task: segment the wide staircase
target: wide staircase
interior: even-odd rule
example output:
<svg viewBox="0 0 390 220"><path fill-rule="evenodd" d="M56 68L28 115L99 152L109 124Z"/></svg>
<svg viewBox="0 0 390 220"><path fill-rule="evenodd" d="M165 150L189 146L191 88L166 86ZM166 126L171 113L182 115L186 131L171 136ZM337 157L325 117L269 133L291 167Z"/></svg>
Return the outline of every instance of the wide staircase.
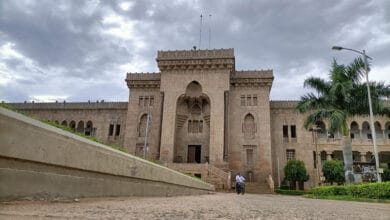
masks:
<svg viewBox="0 0 390 220"><path fill-rule="evenodd" d="M270 188L268 184L265 182L246 182L245 185L245 191L246 193L257 194L271 194L273 193Z"/></svg>
<svg viewBox="0 0 390 220"><path fill-rule="evenodd" d="M189 174L200 177L203 180L209 183L214 185L216 191L231 191L231 173L207 163L200 164L192 163L168 163L163 165L167 166L167 167L178 171L184 173ZM226 167L221 167L224 168Z"/></svg>

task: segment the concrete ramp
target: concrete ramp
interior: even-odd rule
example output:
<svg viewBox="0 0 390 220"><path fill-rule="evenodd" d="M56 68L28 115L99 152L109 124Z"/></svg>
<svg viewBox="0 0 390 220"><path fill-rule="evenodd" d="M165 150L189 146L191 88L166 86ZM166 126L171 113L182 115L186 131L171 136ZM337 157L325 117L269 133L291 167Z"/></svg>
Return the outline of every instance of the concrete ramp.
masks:
<svg viewBox="0 0 390 220"><path fill-rule="evenodd" d="M25 116L0 107L0 200L10 200L26 198L43 199L92 197L107 196L171 196L180 195L203 194L214 192L214 186L167 168L115 150L109 147L78 136Z"/></svg>

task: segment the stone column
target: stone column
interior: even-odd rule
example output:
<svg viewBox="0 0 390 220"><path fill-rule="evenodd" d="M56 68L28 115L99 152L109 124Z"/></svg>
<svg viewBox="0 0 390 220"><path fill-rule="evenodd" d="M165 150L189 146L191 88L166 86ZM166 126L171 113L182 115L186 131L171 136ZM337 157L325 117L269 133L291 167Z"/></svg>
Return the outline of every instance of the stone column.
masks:
<svg viewBox="0 0 390 220"><path fill-rule="evenodd" d="M212 94L211 102L210 123L210 163L214 165L222 164L223 160L224 138L224 118L225 120L224 113L224 91L219 91L221 92L216 92Z"/></svg>
<svg viewBox="0 0 390 220"><path fill-rule="evenodd" d="M165 93L164 102L162 125L161 140L160 157L161 161L166 162L173 162L175 133L175 128L176 122L175 124L176 114L176 94L173 94L175 93L170 91Z"/></svg>

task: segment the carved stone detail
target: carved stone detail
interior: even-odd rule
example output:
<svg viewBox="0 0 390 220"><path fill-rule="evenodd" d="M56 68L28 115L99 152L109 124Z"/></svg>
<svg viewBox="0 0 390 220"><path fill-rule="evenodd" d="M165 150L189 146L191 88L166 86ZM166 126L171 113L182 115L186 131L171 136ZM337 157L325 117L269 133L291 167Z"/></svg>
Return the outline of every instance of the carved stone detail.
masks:
<svg viewBox="0 0 390 220"><path fill-rule="evenodd" d="M273 71L271 70L254 70L250 71L236 71L232 73L230 79L230 83L232 86L249 87L255 87L266 86L270 87L272 86L273 78Z"/></svg>
<svg viewBox="0 0 390 220"><path fill-rule="evenodd" d="M128 73L126 79L126 83L127 81L128 88L159 88L160 86L161 73Z"/></svg>

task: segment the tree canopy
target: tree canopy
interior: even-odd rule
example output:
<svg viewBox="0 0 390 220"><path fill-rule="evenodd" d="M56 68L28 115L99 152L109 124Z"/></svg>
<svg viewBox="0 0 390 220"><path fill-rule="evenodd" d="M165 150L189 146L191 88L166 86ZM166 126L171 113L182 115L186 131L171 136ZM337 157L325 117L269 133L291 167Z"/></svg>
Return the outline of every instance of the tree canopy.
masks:
<svg viewBox="0 0 390 220"><path fill-rule="evenodd" d="M325 177L325 182L327 182L333 184L333 182L340 184L345 182L344 174L344 170L342 162L337 160L331 160L325 162L322 168L322 171Z"/></svg>
<svg viewBox="0 0 390 220"><path fill-rule="evenodd" d="M297 108L301 113L309 113L304 122L305 129L317 122L328 120L330 124L330 128L333 132L337 131L341 131L344 136L348 134L347 118L354 115L363 115L369 113L367 90L366 83L362 81L364 74L364 61L360 58L356 58L352 63L347 66L338 63L334 59L329 75L329 79L325 80L317 77L310 77L305 80L304 87L313 89L316 93L311 92L301 97L301 99L298 103ZM382 82L370 82L372 105L374 114L386 115L390 116L390 109L384 106L383 97L390 97L390 86L386 85Z"/></svg>
<svg viewBox="0 0 390 220"><path fill-rule="evenodd" d="M301 182L306 182L308 179L309 181L309 175L308 175L303 161L299 160L289 160L284 168L285 178L287 180L295 184L296 181Z"/></svg>

